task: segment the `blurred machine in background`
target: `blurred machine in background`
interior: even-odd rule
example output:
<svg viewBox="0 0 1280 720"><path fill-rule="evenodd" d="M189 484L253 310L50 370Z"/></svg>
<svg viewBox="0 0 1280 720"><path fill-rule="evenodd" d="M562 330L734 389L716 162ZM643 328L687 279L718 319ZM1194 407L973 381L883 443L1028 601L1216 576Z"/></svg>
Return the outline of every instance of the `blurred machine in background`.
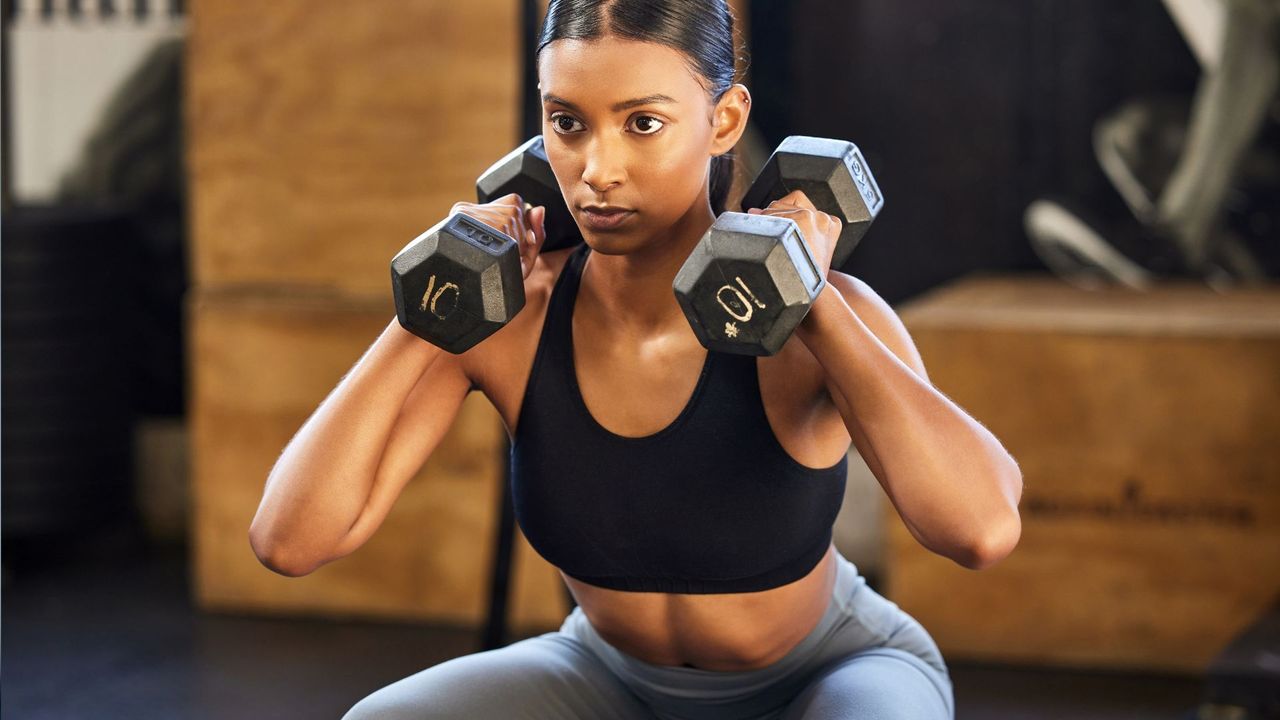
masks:
<svg viewBox="0 0 1280 720"><path fill-rule="evenodd" d="M894 304L973 271L1043 271L1048 267L1029 243L1023 225L1023 211L1037 198L1072 199L1072 209L1100 219L1101 231L1133 215L1094 155L1094 125L1136 97L1175 98L1184 121L1201 77L1201 66L1170 11L1158 0L964 0L918 0L909 5L871 0L838 3L798 0L790 3L754 3L751 8L755 108L752 113L770 147L789 133L851 138L863 149L889 202L877 223L876 236L859 247L844 269L863 278ZM1272 275L1279 266L1280 222L1261 194L1251 203L1229 192L1225 219ZM1194 37L1211 37L1214 31L1208 26Z"/></svg>
<svg viewBox="0 0 1280 720"><path fill-rule="evenodd" d="M1024 222L1033 247L1055 274L1084 288L1111 283L1144 290L1161 278L1198 278L1218 287L1261 284L1280 274L1280 104L1276 93L1280 76L1280 3L1275 0L1164 0L1203 70L1194 98L1135 97L1097 122L1093 134L1094 155L1131 214L1119 217L1102 217L1072 200L1037 199L1027 209Z"/></svg>

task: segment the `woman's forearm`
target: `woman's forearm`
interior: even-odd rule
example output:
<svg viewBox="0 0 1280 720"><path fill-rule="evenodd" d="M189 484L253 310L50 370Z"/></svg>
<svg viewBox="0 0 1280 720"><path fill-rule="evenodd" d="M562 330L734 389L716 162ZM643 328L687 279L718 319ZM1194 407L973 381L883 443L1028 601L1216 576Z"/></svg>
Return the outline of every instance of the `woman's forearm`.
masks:
<svg viewBox="0 0 1280 720"><path fill-rule="evenodd" d="M841 396L835 399L852 436L860 432L881 469L879 480L907 525L923 546L976 570L999 560L1015 546L1021 529L1017 508L1023 482L1017 464L994 435L907 365L880 340L833 286L827 286L796 333L820 362Z"/></svg>
<svg viewBox="0 0 1280 720"><path fill-rule="evenodd" d="M250 529L251 544L258 557L281 573L298 574L306 571L340 542L365 508L392 429L409 393L420 378L441 355L441 350L411 335L394 318L377 339L310 416L286 446L268 476L261 502Z"/></svg>

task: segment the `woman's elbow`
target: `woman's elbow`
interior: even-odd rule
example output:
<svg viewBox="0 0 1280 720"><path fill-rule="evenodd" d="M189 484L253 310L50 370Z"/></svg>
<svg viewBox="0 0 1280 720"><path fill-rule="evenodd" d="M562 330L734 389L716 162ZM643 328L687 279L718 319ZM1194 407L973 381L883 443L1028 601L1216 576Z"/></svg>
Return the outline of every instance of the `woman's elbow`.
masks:
<svg viewBox="0 0 1280 720"><path fill-rule="evenodd" d="M280 545L267 542L251 527L249 534L249 544L255 556L264 567L278 574L289 577L301 577L314 571L317 566L313 563L302 563L285 551Z"/></svg>
<svg viewBox="0 0 1280 720"><path fill-rule="evenodd" d="M966 561L961 563L964 567L975 571L986 569L996 564L1011 554L1019 542L1021 533L1021 523L1020 516L1015 508L1009 518L996 529L990 531L976 543L971 544Z"/></svg>

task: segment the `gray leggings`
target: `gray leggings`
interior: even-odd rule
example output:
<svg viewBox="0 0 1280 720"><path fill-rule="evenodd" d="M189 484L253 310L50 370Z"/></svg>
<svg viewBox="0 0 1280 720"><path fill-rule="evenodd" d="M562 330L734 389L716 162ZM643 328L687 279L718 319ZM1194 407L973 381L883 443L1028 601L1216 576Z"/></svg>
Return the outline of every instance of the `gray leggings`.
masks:
<svg viewBox="0 0 1280 720"><path fill-rule="evenodd" d="M898 718L917 720L954 718L953 688L945 662L930 635L914 618L871 588L850 561L837 554L838 572L831 601L819 624L784 657L765 668L747 671L718 671L650 664L620 651L601 638L578 607L571 612L558 630L492 650L451 659L384 687L358 702L342 720L448 718L471 720L490 718L704 718L717 720L857 718L867 720Z"/></svg>

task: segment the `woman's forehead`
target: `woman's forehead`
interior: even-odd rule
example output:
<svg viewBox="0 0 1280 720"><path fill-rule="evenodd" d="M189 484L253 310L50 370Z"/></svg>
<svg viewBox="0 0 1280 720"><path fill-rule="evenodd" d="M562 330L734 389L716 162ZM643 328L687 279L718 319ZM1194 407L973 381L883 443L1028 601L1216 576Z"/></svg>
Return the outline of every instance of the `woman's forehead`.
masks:
<svg viewBox="0 0 1280 720"><path fill-rule="evenodd" d="M551 42L543 48L538 62L539 88L543 98L567 100L569 104L607 108L624 101L651 96L665 96L678 103L691 101L702 89L688 66L687 59L677 50L658 43L629 40L610 36L593 40L564 39Z"/></svg>

